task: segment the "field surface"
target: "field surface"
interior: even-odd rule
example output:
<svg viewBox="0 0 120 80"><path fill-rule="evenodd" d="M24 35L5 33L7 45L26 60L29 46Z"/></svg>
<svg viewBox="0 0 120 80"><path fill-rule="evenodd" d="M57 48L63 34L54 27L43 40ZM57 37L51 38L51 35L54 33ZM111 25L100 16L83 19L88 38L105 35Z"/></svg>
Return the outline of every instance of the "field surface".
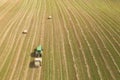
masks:
<svg viewBox="0 0 120 80"><path fill-rule="evenodd" d="M0 0L0 80L120 80L120 0ZM35 68L33 64L34 56L34 50L40 43L43 47L43 62L41 67ZM28 34L22 34L23 30L28 30ZM51 15L53 19L47 19Z"/></svg>

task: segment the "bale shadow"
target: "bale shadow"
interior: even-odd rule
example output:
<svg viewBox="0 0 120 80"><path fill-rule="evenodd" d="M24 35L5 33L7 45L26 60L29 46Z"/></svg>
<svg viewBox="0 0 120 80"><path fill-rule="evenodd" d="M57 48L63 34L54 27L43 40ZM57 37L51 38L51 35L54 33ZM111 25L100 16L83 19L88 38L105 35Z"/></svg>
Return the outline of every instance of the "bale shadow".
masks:
<svg viewBox="0 0 120 80"><path fill-rule="evenodd" d="M30 68L35 68L34 61L31 61L29 65Z"/></svg>

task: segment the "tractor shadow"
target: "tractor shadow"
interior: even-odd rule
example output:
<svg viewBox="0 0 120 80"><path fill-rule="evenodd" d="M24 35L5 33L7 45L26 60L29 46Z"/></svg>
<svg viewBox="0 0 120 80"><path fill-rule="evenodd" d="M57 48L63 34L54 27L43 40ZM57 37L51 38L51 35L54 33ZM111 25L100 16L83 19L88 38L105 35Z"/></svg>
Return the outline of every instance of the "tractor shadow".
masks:
<svg viewBox="0 0 120 80"><path fill-rule="evenodd" d="M29 68L35 68L34 61L31 61L29 65Z"/></svg>
<svg viewBox="0 0 120 80"><path fill-rule="evenodd" d="M40 54L36 54L36 49L34 49L34 50L31 54L30 56L34 58L38 57L42 57L42 55Z"/></svg>
<svg viewBox="0 0 120 80"><path fill-rule="evenodd" d="M36 56L36 49L34 49L32 53L31 51L30 57L31 55L31 58L37 58L42 56L38 54ZM29 68L37 68L34 63L34 60L29 63Z"/></svg>
<svg viewBox="0 0 120 80"><path fill-rule="evenodd" d="M33 49L35 50L31 53L31 57L34 57L32 58L36 57L35 53L36 49Z"/></svg>
<svg viewBox="0 0 120 80"><path fill-rule="evenodd" d="M35 68L34 61L31 61L29 64L29 68ZM31 52L30 56L32 57L30 58L35 58L36 57L35 54L36 49L35 48L33 52Z"/></svg>

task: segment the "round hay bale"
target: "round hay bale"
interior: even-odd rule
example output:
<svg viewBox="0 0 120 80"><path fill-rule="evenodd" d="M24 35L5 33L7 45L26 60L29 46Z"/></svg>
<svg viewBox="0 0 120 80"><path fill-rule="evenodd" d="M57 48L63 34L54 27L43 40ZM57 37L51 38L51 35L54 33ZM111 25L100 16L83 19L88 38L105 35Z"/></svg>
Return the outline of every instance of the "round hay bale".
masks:
<svg viewBox="0 0 120 80"><path fill-rule="evenodd" d="M34 58L34 63L36 67L38 67L42 65L42 58Z"/></svg>
<svg viewBox="0 0 120 80"><path fill-rule="evenodd" d="M48 16L48 19L52 19L52 16Z"/></svg>
<svg viewBox="0 0 120 80"><path fill-rule="evenodd" d="M28 32L29 31L25 30L24 29L23 34L27 34Z"/></svg>

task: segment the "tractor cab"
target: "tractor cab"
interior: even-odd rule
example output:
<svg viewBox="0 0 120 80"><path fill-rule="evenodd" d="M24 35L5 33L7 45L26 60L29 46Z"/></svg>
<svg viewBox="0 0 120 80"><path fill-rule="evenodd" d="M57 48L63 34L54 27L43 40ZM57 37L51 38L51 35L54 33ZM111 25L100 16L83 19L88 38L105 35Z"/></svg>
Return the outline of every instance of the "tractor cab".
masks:
<svg viewBox="0 0 120 80"><path fill-rule="evenodd" d="M38 57L42 57L42 55L43 49L41 45L40 45L36 48L35 55Z"/></svg>

